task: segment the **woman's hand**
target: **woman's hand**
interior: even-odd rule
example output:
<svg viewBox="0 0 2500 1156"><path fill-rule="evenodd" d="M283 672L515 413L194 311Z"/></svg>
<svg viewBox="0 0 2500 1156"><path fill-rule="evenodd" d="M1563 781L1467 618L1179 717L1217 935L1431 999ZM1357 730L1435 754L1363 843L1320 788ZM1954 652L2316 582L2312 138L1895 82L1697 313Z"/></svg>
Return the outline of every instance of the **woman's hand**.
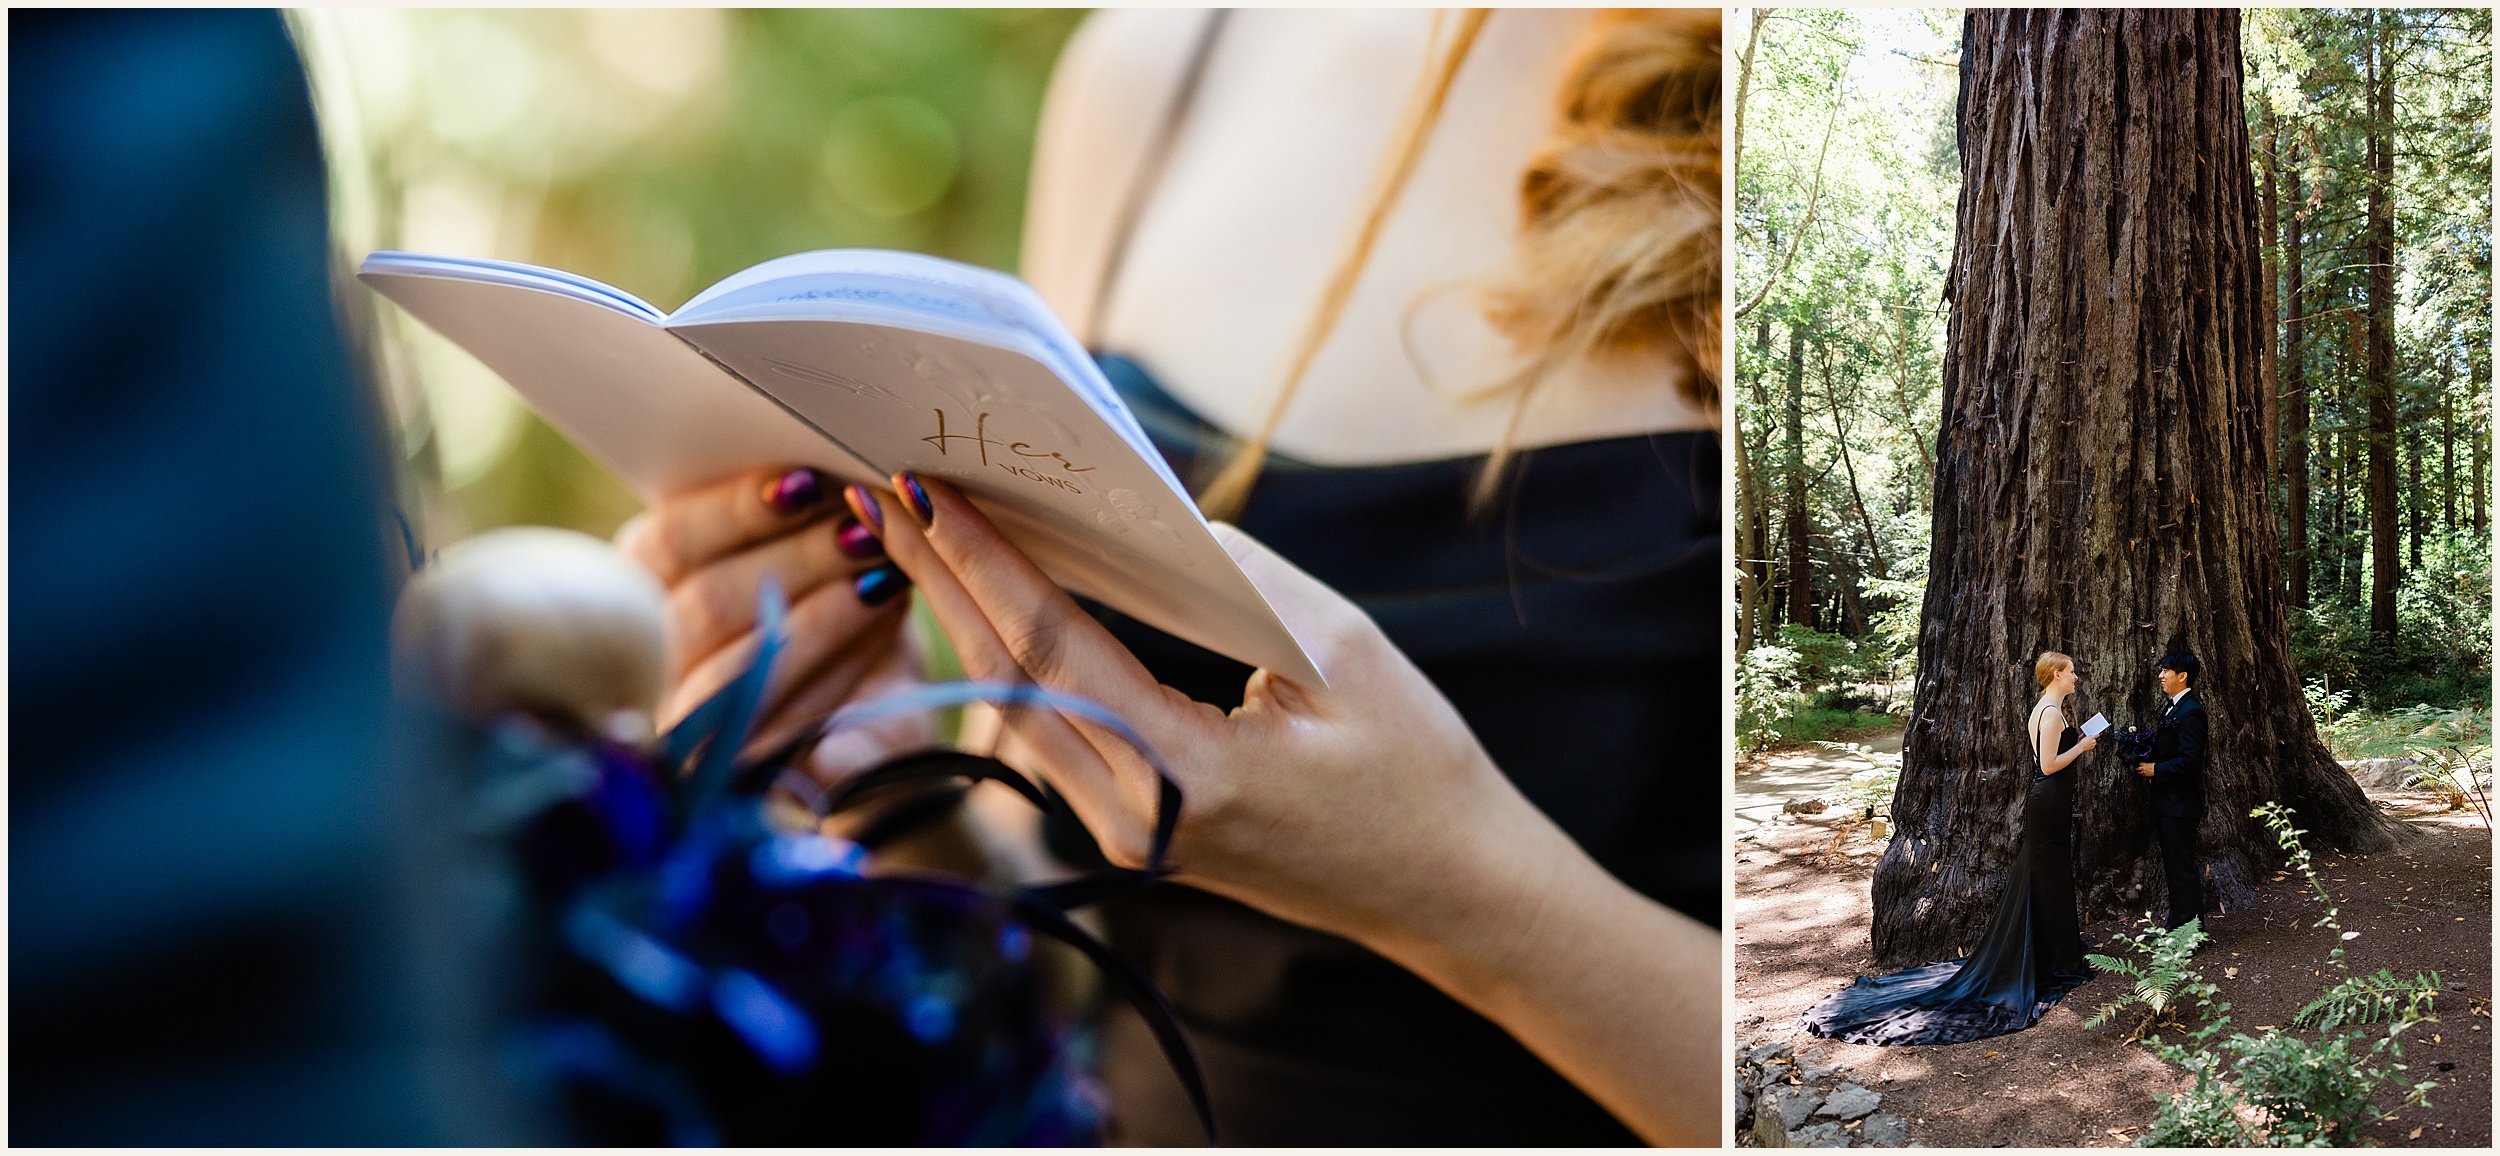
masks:
<svg viewBox="0 0 2500 1156"><path fill-rule="evenodd" d="M2078 754L2091 751L2097 747L2097 736L2084 736L2073 749Z"/></svg>
<svg viewBox="0 0 2500 1156"><path fill-rule="evenodd" d="M889 553L916 581L974 678L1031 681L1096 701L1125 719L1163 758L1185 796L1170 860L1180 878L1299 923L1347 936L1389 956L1499 1022L1650 1139L1706 1142L1715 1136L1716 1081L1658 1079L1660 1071L1714 1071L1718 1030L1716 935L1616 882L1524 798L1490 761L1454 709L1357 607L1238 532L1219 525L1218 536L1306 645L1331 685L1312 688L1257 671L1239 708L1227 714L1162 686L951 488L901 475L893 495L851 487L847 499L882 535ZM1011 715L1009 728L1028 764L1063 794L1116 863L1141 865L1148 852L1158 788L1151 767L1113 733L1037 710Z"/></svg>
<svg viewBox="0 0 2500 1156"><path fill-rule="evenodd" d="M615 539L621 551L654 574L668 590L669 660L657 721L664 730L742 671L757 647L754 612L761 576L774 574L790 602L789 640L768 687L749 750L766 749L839 706L866 685L909 680L918 665L901 629L908 605L909 581L885 559L880 541L843 508L833 479L811 468L757 470L667 498L623 527Z"/></svg>

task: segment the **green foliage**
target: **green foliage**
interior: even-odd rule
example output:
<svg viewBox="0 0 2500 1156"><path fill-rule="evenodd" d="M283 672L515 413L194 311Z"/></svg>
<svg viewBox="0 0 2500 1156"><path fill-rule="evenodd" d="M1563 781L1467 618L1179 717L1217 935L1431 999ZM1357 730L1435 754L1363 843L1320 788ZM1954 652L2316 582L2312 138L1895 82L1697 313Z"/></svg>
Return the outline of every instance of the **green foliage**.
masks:
<svg viewBox="0 0 2500 1156"><path fill-rule="evenodd" d="M2387 1062L2394 1034L2360 1047L2357 1033L2333 1034L2314 1041L2270 1031L2261 1035L2236 1033L2212 1047L2157 1044L2154 1051L2192 1077L2190 1089L2164 1103L2140 1147L2324 1147L2358 1145L2362 1128L2387 1114L2371 1102L2381 1084L2404 1065ZM2407 1088L2406 1102L2425 1105L2432 1083L2420 1083Z"/></svg>
<svg viewBox="0 0 2500 1156"><path fill-rule="evenodd" d="M2329 726L2351 709L2355 696L2351 690L2330 691L2323 680L2313 678L2304 683L2303 690L2305 699L2315 722L2322 729Z"/></svg>
<svg viewBox="0 0 2500 1156"><path fill-rule="evenodd" d="M2471 806L2481 815L2487 827L2492 826L2492 749L2488 717L2472 709L2450 712L2433 719L2405 740L2406 749L2422 760L2408 779L2408 786L2432 786L2448 795L2453 809Z"/></svg>
<svg viewBox="0 0 2500 1156"><path fill-rule="evenodd" d="M1862 693L1855 681L1864 673L1860 648L1848 638L1789 623L1778 631L1779 644L1754 647L1738 656L1736 684L1737 728L1740 753L1749 754L1783 742L1814 742L1841 731L1877 720L1856 708L1880 703Z"/></svg>
<svg viewBox="0 0 2500 1156"><path fill-rule="evenodd" d="M2187 1007L2209 1008L2219 989L2191 967L2192 954L2207 938L2198 919L2181 926L2172 930L2148 926L2136 935L2120 939L2131 955L2088 954L2087 959L2098 971L2127 977L2131 983L2126 993L2101 1005L2086 1018L2085 1027L2096 1028L2112 1022L2134 1009L2141 1015L2128 1038L2133 1041L2163 1023L2175 1023L2179 1012Z"/></svg>
<svg viewBox="0 0 2500 1156"><path fill-rule="evenodd" d="M2325 1147L2358 1144L2365 1126L2388 1115L2373 1099L2394 1078L2406 1104L2426 1105L2435 1081L2402 1083L2402 1034L2414 1024L2435 1020L2432 1004L2442 982L2436 972L2401 981L2386 969L2362 978L2350 976L2342 945L2359 934L2346 931L2286 808L2269 802L2251 813L2266 824L2326 909L2316 924L2335 936L2330 956L2342 977L2297 1014L2295 1024L2314 1027L2320 1034L2313 1039L2269 1029L2221 1037L2230 1022L2227 1003L2214 1003L2215 988L2188 966L2180 950L2203 936L2141 934L2128 942L2147 962L2093 955L2095 965L2141 977L2159 973L2168 978L2172 1009L2191 998L2208 1020L2170 1040L2152 1039L2154 1053L2190 1077L2190 1088L2165 1102L2140 1147ZM2379 1035L2343 1030L2350 1025L2383 1025ZM2109 1022L2107 1007L2089 1025ZM2110 1005L2120 1010L2139 1000Z"/></svg>
<svg viewBox="0 0 2500 1156"><path fill-rule="evenodd" d="M2368 976L2348 977L2303 1007L2294 1017L2294 1023L2329 1031L2348 1024L2373 1024L2417 1021L2429 1018L2433 999L2441 991L2441 979L2437 972L2418 974L2411 979L2400 979L2386 968Z"/></svg>
<svg viewBox="0 0 2500 1156"><path fill-rule="evenodd" d="M2383 640L2371 638L2367 600L2322 601L2309 609L2290 612L2292 659L2307 678L2352 696L2349 705L2382 711L2421 702L2456 707L2489 702L2491 670L2491 574L2487 541L2467 533L2441 532L2425 538L2422 565L2405 571L2398 593L2396 634Z"/></svg>
<svg viewBox="0 0 2500 1156"><path fill-rule="evenodd" d="M1822 632L1800 624L1790 623L1779 627L1777 645L1797 655L1796 677L1799 689L1819 688L1854 675L1858 669L1858 653L1856 645L1844 636Z"/></svg>
<svg viewBox="0 0 2500 1156"><path fill-rule="evenodd" d="M1764 542L1776 560L1749 560L1757 609L1745 643L1771 642L1785 614L1784 591L1762 586L1775 562L1783 578L1793 560L1779 530L1794 515L1811 525L1804 553L1817 607L1809 625L1853 638L1862 675L1901 684L1915 649L1917 601L1928 550L1932 450L1944 312L1938 305L1952 248L1952 214L1960 176L1953 150L1958 11L1763 9L1748 91L1731 127L1742 122L1730 273L1744 315L1730 319L1731 396L1741 403L1733 434L1742 439L1738 542ZM1751 27L1730 25L1740 55Z"/></svg>
<svg viewBox="0 0 2500 1156"><path fill-rule="evenodd" d="M2336 936L2329 954L2330 960L2339 971L2349 974L2343 943L2359 937L2359 932L2344 932L2339 921L2339 910L2315 869L2312 857L2301 837L2305 833L2294 826L2288 808L2278 801L2269 801L2252 810L2251 817L2260 819L2275 835L2287 858L2288 866L2301 873L2324 907L2323 913L2313 926L2327 928Z"/></svg>
<svg viewBox="0 0 2500 1156"><path fill-rule="evenodd" d="M1775 646L1757 646L1739 656L1735 682L1739 753L1750 754L1779 739L1782 728L1795 717L1801 705L1797 691L1802 659L1794 650Z"/></svg>

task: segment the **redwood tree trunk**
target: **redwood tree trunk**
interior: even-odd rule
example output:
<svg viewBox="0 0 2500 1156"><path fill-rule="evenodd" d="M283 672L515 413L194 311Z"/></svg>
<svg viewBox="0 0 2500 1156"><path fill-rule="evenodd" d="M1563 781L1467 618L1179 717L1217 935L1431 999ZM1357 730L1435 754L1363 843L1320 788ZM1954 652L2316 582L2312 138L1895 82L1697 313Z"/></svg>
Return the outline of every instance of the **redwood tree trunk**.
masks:
<svg viewBox="0 0 2500 1156"><path fill-rule="evenodd" d="M2285 315L2281 363L2284 382L2285 436L2283 472L2287 482L2284 548L2290 572L2290 601L2293 608L2309 609L2312 552L2309 545L2309 402L2304 356L2302 207L2305 203L2299 164L2291 164L2285 170L2293 211L2283 218L2283 252Z"/></svg>
<svg viewBox="0 0 2500 1156"><path fill-rule="evenodd" d="M2021 729L2036 694L2032 659L2044 648L2073 654L2084 676L2076 714L2107 713L2118 726L2153 722L2155 660L2181 646L2203 657L2199 686L2214 725L2200 840L2209 896L2237 909L2280 857L2250 807L2285 799L2303 826L2345 849L2390 846L2394 831L2319 743L2288 657L2276 528L2265 494L2261 346L2273 336L2263 305L2236 10L1975 10L1966 16L1960 112L1964 180L1958 208L1929 587L1922 620L1915 707L1893 812L1899 827L1874 876L1874 953L1885 966L1950 957L1974 942L1992 913L2017 848L2021 805L2032 764ZM2106 750L2077 763L2077 888L2092 918L2159 910L2162 879L2142 780Z"/></svg>
<svg viewBox="0 0 2500 1156"><path fill-rule="evenodd" d="M2373 28L2366 77L2371 117L2366 143L2368 176L2366 237L2368 426L2366 487L2370 530L2370 620L2373 640L2392 642L2397 628L2397 602L2400 577L2396 466L2397 443L2393 346L2394 283L2392 197L2393 81L2386 50L2385 11L2370 12Z"/></svg>

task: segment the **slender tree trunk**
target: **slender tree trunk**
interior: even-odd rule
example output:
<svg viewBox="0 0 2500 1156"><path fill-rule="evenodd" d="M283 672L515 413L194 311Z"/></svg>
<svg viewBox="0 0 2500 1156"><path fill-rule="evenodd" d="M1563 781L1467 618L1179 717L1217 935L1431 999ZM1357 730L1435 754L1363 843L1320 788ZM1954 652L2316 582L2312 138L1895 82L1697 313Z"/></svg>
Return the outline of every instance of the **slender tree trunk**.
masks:
<svg viewBox="0 0 2500 1156"><path fill-rule="evenodd" d="M1788 586L1788 621L1812 625L1814 616L1810 539L1812 531L1809 513L1802 430L1804 349L1805 335L1803 326L1791 322L1786 401L1787 529L1786 579Z"/></svg>
<svg viewBox="0 0 2500 1156"><path fill-rule="evenodd" d="M2404 436L2406 482L2403 506L2407 545L2407 567L2417 571L2421 566L2422 520L2425 506L2421 481L2421 463L2424 450L2423 440L2416 429L2409 428Z"/></svg>
<svg viewBox="0 0 2500 1156"><path fill-rule="evenodd" d="M2294 211L2284 216L2282 250L2286 320L2283 337L2282 370L2285 380L2284 474L2286 481L2284 546L2290 575L2290 606L2304 610L2309 609L2312 552L2309 540L2309 432L2310 404L2304 361L2302 206L2304 202L2301 167L2295 163L2284 170Z"/></svg>
<svg viewBox="0 0 2500 1156"><path fill-rule="evenodd" d="M2486 506L2486 464L2490 458L2481 419L2478 414L2470 424L2472 435L2472 523L2474 532L2479 539L2488 535Z"/></svg>
<svg viewBox="0 0 2500 1156"><path fill-rule="evenodd" d="M1864 639L1867 629L1862 587L1862 575L1856 562L1852 560L1841 569L1840 592L1839 632L1852 639Z"/></svg>
<svg viewBox="0 0 2500 1156"><path fill-rule="evenodd" d="M1763 526L1765 515L1763 464L1770 443L1767 436L1760 439L1758 449L1752 428L1768 410L1763 403L1761 379L1767 372L1770 341L1768 315L1757 321L1755 367L1749 383L1752 405L1738 412L1737 428L1739 518L1737 539L1740 606L1738 652L1749 650L1760 641L1762 605L1768 585L1767 541ZM1755 424L1743 420L1744 413L1756 416Z"/></svg>
<svg viewBox="0 0 2500 1156"><path fill-rule="evenodd" d="M1867 508L1849 449L1849 437L1842 410L1838 403L1829 352L1826 347L1822 364L1822 376L1827 403L1832 413L1835 435L1835 445L1849 483L1852 502L1863 532L1865 550L1876 577L1880 579L1888 577L1888 568L1882 556L1881 545ZM1853 584L1852 597L1856 594Z"/></svg>
<svg viewBox="0 0 2500 1156"><path fill-rule="evenodd" d="M2366 593L2363 587L2368 537L2366 483L2360 489L2360 501L2355 500L2357 476L2366 480L2366 442L2360 434L2348 430L2339 440L2342 455L2338 486L2339 530L2340 601L2346 605L2363 604Z"/></svg>
<svg viewBox="0 0 2500 1156"><path fill-rule="evenodd" d="M2443 446L2443 464L2441 474L2443 485L2443 528L2452 534L2457 528L2456 505L2457 490L2456 481L2454 400L2450 390L2453 368L2452 363L2444 353L2441 359L2441 423Z"/></svg>
<svg viewBox="0 0 2500 1156"><path fill-rule="evenodd" d="M2470 523L2476 538L2487 536L2485 471L2490 451L2486 444L2481 414L2469 412L2467 424L2469 453L2471 464ZM2478 383L2489 379L2477 376Z"/></svg>
<svg viewBox="0 0 2500 1156"><path fill-rule="evenodd" d="M1744 124L1750 89L1750 80L1761 28L1770 12L1768 8L1756 7L1751 14L1747 39L1741 55L1740 70L1730 141L1731 148L1729 162L1731 171L1741 171L1741 156L1744 139ZM1774 236L1769 252L1776 253L1780 250Z"/></svg>
<svg viewBox="0 0 2500 1156"><path fill-rule="evenodd" d="M2237 909L2280 856L2249 808L2270 798L2288 801L2303 827L2340 848L2388 847L2393 829L2319 742L2289 659L2275 524L2263 487L2261 346L2272 338L2263 304L2235 10L2022 10L1975 10L1966 14L1959 114L1963 169L1952 273L1930 579L1922 620L1915 705L1894 813L1900 829L1875 871L1873 949L1884 965L1947 958L1973 943L1993 912L2019 842L2019 815L2032 763L2020 727L2036 694L2031 661L2044 648L2073 654L2086 679L2074 709L2140 725L2154 721L2153 662L2167 648L2191 649L2205 660L2199 685L2214 721L2200 843L2209 894ZM2160 872L2143 780L2106 753L2078 763L2077 885L2088 913L2140 913L2161 902Z"/></svg>
<svg viewBox="0 0 2500 1156"><path fill-rule="evenodd" d="M2366 139L2368 177L2366 271L2368 294L2368 501L2371 537L2370 623L2373 640L2385 643L2394 640L2399 579L2396 468L2397 445L2393 345L2394 291L2392 193L2392 74L2387 56L2386 11L2369 10L2373 30L2365 76L2371 120Z"/></svg>

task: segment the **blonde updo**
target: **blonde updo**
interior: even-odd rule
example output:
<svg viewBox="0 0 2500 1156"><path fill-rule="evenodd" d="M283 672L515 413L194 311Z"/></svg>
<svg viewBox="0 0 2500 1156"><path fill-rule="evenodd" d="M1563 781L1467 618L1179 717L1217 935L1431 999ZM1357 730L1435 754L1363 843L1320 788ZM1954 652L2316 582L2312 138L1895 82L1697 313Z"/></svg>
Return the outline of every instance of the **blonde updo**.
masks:
<svg viewBox="0 0 2500 1156"><path fill-rule="evenodd" d="M2069 655L2055 651L2043 651L2035 662L2035 680L2041 689L2046 689L2061 670L2072 667L2073 661Z"/></svg>

